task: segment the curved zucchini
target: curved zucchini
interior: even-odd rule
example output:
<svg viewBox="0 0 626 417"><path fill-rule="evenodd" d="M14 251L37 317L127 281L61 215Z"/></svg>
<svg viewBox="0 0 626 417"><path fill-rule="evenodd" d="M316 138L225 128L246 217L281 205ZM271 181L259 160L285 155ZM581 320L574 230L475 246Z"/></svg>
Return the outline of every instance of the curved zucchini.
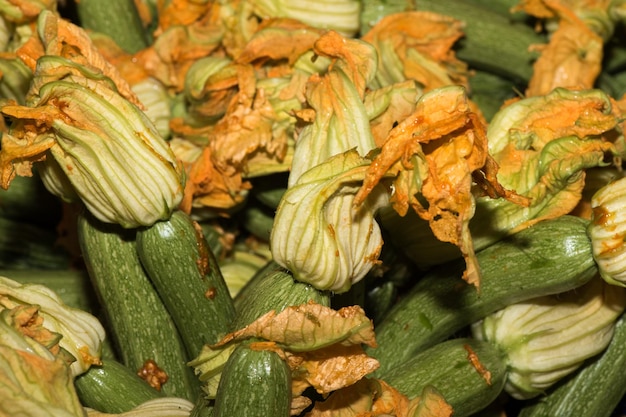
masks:
<svg viewBox="0 0 626 417"><path fill-rule="evenodd" d="M159 368L165 372L169 380L161 388L166 395L189 399L194 399L199 391L199 384L195 378L191 369L186 363L188 359L178 331L172 319L144 271L137 255L135 241L135 230L123 229L116 225L102 223L87 212L78 216L78 232L79 242L92 283L106 316L105 324L110 329L109 333L118 351L121 362L133 370L141 370L149 359L154 361Z"/></svg>
<svg viewBox="0 0 626 417"><path fill-rule="evenodd" d="M420 395L425 387L429 385L434 387L452 407L455 417L461 417L468 416L486 407L494 401L503 390L506 380L507 371L504 353L491 343L469 338L459 338L442 342L423 351L393 370L382 376L383 380L411 399Z"/></svg>
<svg viewBox="0 0 626 417"><path fill-rule="evenodd" d="M101 366L91 366L89 370L76 378L74 382L78 396L84 406L92 408L103 413L123 413L149 400L162 397L164 395L153 388L131 370L119 362L110 360L103 360Z"/></svg>
<svg viewBox="0 0 626 417"><path fill-rule="evenodd" d="M138 230L136 239L138 256L140 260L177 327L190 358L196 357L200 352L203 345L216 343L227 332L235 314L234 304L215 258L204 237L200 227L196 227L190 217L185 212L175 211L169 220L158 222L149 227Z"/></svg>
<svg viewBox="0 0 626 417"><path fill-rule="evenodd" d="M291 394L291 372L286 362L282 360L276 352L265 350L255 350L246 343L242 343L236 347L226 363L218 386L213 413L213 417L232 417L236 416L255 417L286 417L290 416Z"/></svg>
<svg viewBox="0 0 626 417"><path fill-rule="evenodd" d="M376 327L377 348L366 348L368 354L380 360L380 367L375 373L379 375L403 363L414 354L447 338L455 332L497 310L513 303L540 296L562 292L579 287L590 280L598 271L592 256L591 244L586 232L588 221L573 216L563 216L555 219L546 220L507 238L477 253L477 257L482 273L480 290L464 283L460 278L465 264L460 263L446 268L438 268L420 279L417 283L386 315Z"/></svg>

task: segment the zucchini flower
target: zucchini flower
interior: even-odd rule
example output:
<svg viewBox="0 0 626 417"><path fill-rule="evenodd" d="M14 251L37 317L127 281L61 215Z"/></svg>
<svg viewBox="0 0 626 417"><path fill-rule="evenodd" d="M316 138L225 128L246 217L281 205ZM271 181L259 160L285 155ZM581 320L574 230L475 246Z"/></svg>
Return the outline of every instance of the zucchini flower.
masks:
<svg viewBox="0 0 626 417"><path fill-rule="evenodd" d="M592 215L592 220L589 226L588 231L592 244L593 255L602 278L612 284L626 287L626 213L624 209L626 202L626 178L621 178L602 187L591 199Z"/></svg>
<svg viewBox="0 0 626 417"><path fill-rule="evenodd" d="M170 125L171 111L170 104L172 100L164 85L153 77L148 77L133 84L131 88L145 107L144 113L151 120L160 136L165 139L170 138Z"/></svg>
<svg viewBox="0 0 626 417"><path fill-rule="evenodd" d="M619 123L621 116L618 108L608 95L599 90L572 91L563 89L557 89L547 95L531 97L516 101L499 110L494 116L487 129L487 143L489 154L498 165L497 182L504 188L515 192L526 204L510 198L494 198L490 195L479 195L475 200L474 214L469 224L474 250L481 250L507 235L523 229L544 219L554 218L572 211L580 202L584 188L587 169L607 166L607 161L618 152L613 139L622 135ZM384 213L383 224L406 231L392 235L397 245L405 249L407 255L423 268L442 263L459 256L457 249L436 240L416 216L396 219L392 213Z"/></svg>
<svg viewBox="0 0 626 417"><path fill-rule="evenodd" d="M287 0L253 0L249 2L253 9L254 14L264 19L275 18L286 18L298 20L316 28L326 29L336 31L346 36L352 36L358 33L360 25L360 18L361 2L356 0L323 0L320 2L302 2L298 3Z"/></svg>
<svg viewBox="0 0 626 417"><path fill-rule="evenodd" d="M183 198L183 170L169 146L159 134L155 126L138 106L138 101L128 86L105 75L112 69L102 63L102 69L82 61L92 59L95 64L105 60L93 56L98 52L89 50L83 60L75 57L71 60L58 55L45 55L39 58L25 106L9 104L1 108L2 114L12 120L8 133L3 135L0 156L0 185L6 189L15 175L31 175L33 162L43 162L40 171L42 179L49 190L67 200L80 199L91 213L103 222L117 223L127 228L150 225L159 220L167 218ZM77 28L47 13L41 13L38 29L44 46L56 42L56 38L49 34L56 28L60 36L72 36L83 33ZM89 49L84 40L77 43L84 49Z"/></svg>
<svg viewBox="0 0 626 417"><path fill-rule="evenodd" d="M626 289L608 284L598 276L583 287L564 293L542 297L509 306L485 318L471 327L475 337L495 343L506 353L509 369L505 390L517 399L527 399L539 395L551 386L580 367L585 360L603 351L611 340L616 322L626 306Z"/></svg>
<svg viewBox="0 0 626 417"><path fill-rule="evenodd" d="M90 408L85 409L87 417L175 417L188 417L193 414L194 404L187 400L182 398L172 397L166 397L162 398L158 398L146 401L128 411L118 414L113 414L101 412Z"/></svg>
<svg viewBox="0 0 626 417"><path fill-rule="evenodd" d="M277 209L270 238L270 247L275 261L291 271L297 280L308 283L320 290L330 290L340 293L348 291L353 284L361 280L377 262L382 246L381 231L373 216L379 208L387 204L387 193L380 188L371 193L366 200L355 209L354 201L360 185L364 178L370 161L361 157L353 150L333 157L302 174L297 183L287 189Z"/></svg>
<svg viewBox="0 0 626 417"><path fill-rule="evenodd" d="M57 344L61 335L49 331L42 326L42 320L38 313L38 308L33 305L19 305L0 310L0 399L0 415L13 416L17 415L51 417L83 417L84 412L75 390L73 376L64 357Z"/></svg>
<svg viewBox="0 0 626 417"><path fill-rule="evenodd" d="M34 305L38 306L38 316L43 319L43 327L49 331L61 335L58 345L65 353L71 355L71 371L73 376L77 376L87 371L91 365L100 363L101 345L105 337L105 332L98 319L86 312L65 305L56 293L43 285L33 284L21 284L5 277L0 277L0 311L6 309L13 309L19 306L25 306Z"/></svg>
<svg viewBox="0 0 626 417"><path fill-rule="evenodd" d="M312 76L307 86L307 99L312 108L301 112L311 123L304 127L297 139L287 189L277 209L270 238L270 247L275 261L292 272L296 279L320 289L344 292L363 277L376 263L383 243L380 230L374 218L375 212L388 201L379 188L369 197L356 204L355 196L370 161L363 157L375 147L368 114L364 103L365 90L375 71L376 55L371 46L358 40L345 39L335 32L329 32L315 41L315 51L321 55L337 59L325 76Z"/></svg>

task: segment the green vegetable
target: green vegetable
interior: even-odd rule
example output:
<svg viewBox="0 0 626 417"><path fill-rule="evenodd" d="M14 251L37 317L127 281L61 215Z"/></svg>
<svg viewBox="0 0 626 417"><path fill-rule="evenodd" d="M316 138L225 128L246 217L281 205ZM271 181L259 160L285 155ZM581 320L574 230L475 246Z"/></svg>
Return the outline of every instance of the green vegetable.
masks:
<svg viewBox="0 0 626 417"><path fill-rule="evenodd" d="M140 261L177 327L190 358L196 357L204 344L214 344L226 333L236 313L233 302L216 260L208 245L199 226L195 225L189 216L181 211L175 211L169 220L158 222L147 228L139 229L136 237L137 251Z"/></svg>
<svg viewBox="0 0 626 417"><path fill-rule="evenodd" d="M17 176L11 183L10 187L6 190L0 188L0 216L7 219L27 223L33 226L37 226L48 229L53 229L61 219L62 211L62 206L60 201L46 190L35 170L33 177L25 177Z"/></svg>
<svg viewBox="0 0 626 417"><path fill-rule="evenodd" d="M111 413L121 413L129 410L151 399L159 398L164 395L149 385L134 372L124 365L114 360L103 360L102 365L92 367L85 373L75 379L74 383L79 397L83 405L102 412Z"/></svg>
<svg viewBox="0 0 626 417"><path fill-rule="evenodd" d="M423 351L406 361L399 367L381 376L384 381L411 399L419 396L424 388L429 385L433 386L453 408L455 417L461 417L468 416L484 408L495 400L502 392L506 378L507 370L503 353L496 347L488 342L467 338L458 338L442 342Z"/></svg>
<svg viewBox="0 0 626 417"><path fill-rule="evenodd" d="M69 269L50 270L34 269L0 269L0 276L4 276L22 284L36 284L43 285L55 292L65 304L71 307L93 313L97 311L98 305L98 301L87 272L83 270Z"/></svg>
<svg viewBox="0 0 626 417"><path fill-rule="evenodd" d="M273 310L279 313L289 306L305 304L310 301L327 306L331 303L329 294L318 290L311 285L295 281L292 275L273 262L257 273L240 292L234 301L237 309L237 314L231 325L231 329L241 329L268 312Z"/></svg>
<svg viewBox="0 0 626 417"><path fill-rule="evenodd" d="M132 0L111 0L104 2L97 0L81 0L76 2L76 9L80 22L81 27L93 31L108 35L123 49L127 52L134 53L148 46L149 42L149 34L144 28L135 4Z"/></svg>
<svg viewBox="0 0 626 417"><path fill-rule="evenodd" d="M536 56L531 50L530 45L545 43L545 38L530 26L519 22L512 22L510 18L488 8L465 0L425 0L417 2L416 9L438 13L456 18L462 21L465 25L464 29L465 35L456 51L458 58L467 63L472 67L506 77L516 82L528 82L533 72L532 64Z"/></svg>
<svg viewBox="0 0 626 417"><path fill-rule="evenodd" d="M281 359L276 352L265 350L257 350L246 343L237 346L229 358L223 370L217 391L213 413L214 417L231 417L236 416L257 417L286 417L290 415L291 395L291 372L285 361Z"/></svg>
<svg viewBox="0 0 626 417"><path fill-rule="evenodd" d="M135 233L134 229L124 229L117 225L103 223L87 212L80 214L78 220L78 233L80 245L91 280L106 315L106 323L123 364L137 371L144 367L147 361L152 361L167 374L168 379L161 389L167 395L193 399L197 394L198 387L191 370L186 364L187 356L178 331L172 319L141 265L136 250Z"/></svg>
<svg viewBox="0 0 626 417"><path fill-rule="evenodd" d="M463 265L450 265L445 268L437 268L419 280L415 286L402 297L376 328L377 349L368 349L369 354L379 359L381 366L377 373L381 375L393 368L401 365L414 354L444 339L466 326L512 303L548 294L557 293L582 286L598 272L591 254L591 243L586 234L587 221L573 216L563 216L556 219L546 220L509 237L477 253L477 258L482 271L480 290L461 281Z"/></svg>
<svg viewBox="0 0 626 417"><path fill-rule="evenodd" d="M69 253L63 248L57 245L57 235L55 231L49 228L44 228L26 221L13 220L0 216L0 269L67 269L71 262Z"/></svg>

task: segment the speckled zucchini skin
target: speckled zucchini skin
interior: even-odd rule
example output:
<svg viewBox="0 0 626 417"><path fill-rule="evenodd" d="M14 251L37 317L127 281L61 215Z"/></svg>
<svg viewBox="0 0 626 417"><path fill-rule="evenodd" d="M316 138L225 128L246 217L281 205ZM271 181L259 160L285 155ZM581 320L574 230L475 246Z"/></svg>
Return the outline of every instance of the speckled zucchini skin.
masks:
<svg viewBox="0 0 626 417"><path fill-rule="evenodd" d="M199 394L199 384L187 362L189 360L176 326L143 268L136 253L135 230L124 229L118 226L101 222L86 212L79 215L77 228L80 246L91 281L105 314L105 324L116 347L120 361L134 371L142 369L147 360L151 360L168 375L168 380L162 387L162 393L192 400Z"/></svg>
<svg viewBox="0 0 626 417"><path fill-rule="evenodd" d="M213 417L232 417L236 416L257 417L286 417L290 416L291 392L291 374L288 365L273 351L252 349L249 344L243 343L234 350L224 367L217 391L213 413Z"/></svg>
<svg viewBox="0 0 626 417"><path fill-rule="evenodd" d="M381 376L388 370L400 365L420 351L442 341L468 325L505 306L535 297L562 292L576 288L588 282L598 271L592 255L591 243L586 231L588 221L572 216L563 216L558 218L544 221L504 239L476 253L482 275L479 289L462 281L461 276L464 266L463 262L445 267L436 267L403 296L375 327L378 348L367 348L367 353L379 359L381 367L374 373Z"/></svg>
<svg viewBox="0 0 626 417"><path fill-rule="evenodd" d="M499 395L503 391L507 375L507 368L504 354L494 345L488 342L467 338L458 338L442 342L423 351L393 370L385 374L382 379L411 399L420 396L424 388L429 385L435 388L453 408L455 417L465 417L481 410L493 402Z"/></svg>
<svg viewBox="0 0 626 417"><path fill-rule="evenodd" d="M195 227L191 218L183 212L176 210L168 220L158 222L147 228L139 229L137 233L137 250L140 260L177 327L183 342L191 358L195 358L200 352L204 344L214 344L226 333L235 314L234 304L215 258L199 227Z"/></svg>

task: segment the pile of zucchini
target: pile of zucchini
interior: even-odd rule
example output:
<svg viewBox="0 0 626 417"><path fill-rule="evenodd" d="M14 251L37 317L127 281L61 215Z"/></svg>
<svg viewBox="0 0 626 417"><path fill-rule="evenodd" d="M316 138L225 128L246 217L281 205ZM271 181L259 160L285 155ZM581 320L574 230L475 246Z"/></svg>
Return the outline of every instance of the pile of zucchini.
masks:
<svg viewBox="0 0 626 417"><path fill-rule="evenodd" d="M540 221L525 229L494 239L494 243L475 253L482 274L479 288L461 280L466 265L459 257L428 267L415 264L386 229L379 264L345 293L335 294L296 280L293 274L270 259L255 255L255 249L268 243L275 211L287 186L287 172L252 178L246 201L221 219L175 208L170 217L148 226L129 228L101 221L80 204L62 202L45 189L39 177L16 177L9 189L0 191L0 275L20 282L42 284L57 292L66 304L96 315L108 332L99 363L73 381L82 406L103 413L122 414L155 400L171 401L173 408L182 399L194 405L181 413L194 417L352 416L341 409L324 414L315 407L328 399L311 388L303 393L312 404L293 412L293 371L278 349L259 349L259 340L248 339L225 351L223 361L209 376L194 369L205 347L215 345L228 334L245 327L266 314L311 303L335 309L358 305L373 322L377 346L364 346L364 352L378 361L378 369L366 377L383 381L412 402L432 388L452 409L454 417L481 417L618 416L620 403L626 394L626 320L619 305L608 345L589 355L541 394L520 398L509 388L514 367L509 351L493 341L476 337L473 326L512 305L583 290L594 280L602 280L589 231L591 221L574 213ZM458 57L468 63L475 75L470 80L474 99L488 119L530 79L533 55L528 46L546 40L525 22L511 20L507 13L513 1L462 0L418 1L417 9L453 16L466 21L466 36L458 48ZM111 30L109 19L131 25L138 17L130 2L119 0L110 2L81 0L76 19L95 30ZM599 85L614 96L626 92L620 81L625 60L622 45L610 45L612 51ZM405 2L363 1L361 5L364 29L371 14L399 12L406 6ZM131 31L119 31L119 41L138 51L151 40ZM233 277L236 261L233 246L256 259L241 269L241 276ZM413 409L414 414L398 413L397 417L426 416ZM218 385L207 388L207 381Z"/></svg>

